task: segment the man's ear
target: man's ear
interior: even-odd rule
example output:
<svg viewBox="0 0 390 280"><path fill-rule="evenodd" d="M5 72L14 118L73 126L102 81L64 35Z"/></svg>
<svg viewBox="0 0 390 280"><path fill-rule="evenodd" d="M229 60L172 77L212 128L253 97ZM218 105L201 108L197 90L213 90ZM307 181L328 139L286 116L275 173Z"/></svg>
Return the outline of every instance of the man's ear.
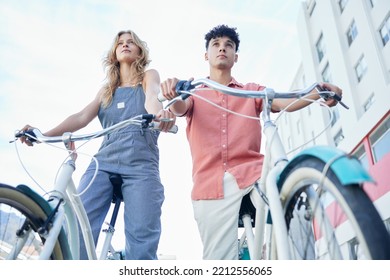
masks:
<svg viewBox="0 0 390 280"><path fill-rule="evenodd" d="M236 63L238 60L238 54L235 54L235 57L234 62Z"/></svg>
<svg viewBox="0 0 390 280"><path fill-rule="evenodd" d="M209 60L208 59L208 55L206 51L205 56L205 61Z"/></svg>

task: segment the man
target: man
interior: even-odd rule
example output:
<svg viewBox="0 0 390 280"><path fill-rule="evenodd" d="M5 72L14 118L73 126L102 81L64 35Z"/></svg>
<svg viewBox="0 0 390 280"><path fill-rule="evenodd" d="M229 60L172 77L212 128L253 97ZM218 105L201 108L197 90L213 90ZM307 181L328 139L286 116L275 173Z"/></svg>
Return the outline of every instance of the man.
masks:
<svg viewBox="0 0 390 280"><path fill-rule="evenodd" d="M250 192L261 175L263 156L260 152L261 136L261 124L257 121L230 114L213 106L199 98L190 96L187 100L177 102L170 106L170 110L177 116L187 116L187 135L193 160L193 182L192 199L195 218L197 222L203 246L203 259L238 259L238 235L237 230L240 206L243 197ZM245 90L260 90L265 87L254 83L241 84L232 77L232 69L238 58L239 36L235 29L224 25L219 25L212 29L205 35L206 45L205 59L209 64L209 79L224 85ZM262 109L262 99L243 98L225 95L219 92L202 90L196 93L227 109L249 116L258 117ZM162 93L166 99L171 100L177 96L175 89L178 79L174 78L165 80L161 85ZM272 105L272 110L277 112L285 108L295 100L289 99L276 99ZM310 102L300 100L289 107L287 111L294 111L307 106ZM341 89L327 82L320 85L341 95ZM333 100L327 100L326 104L333 107L337 102ZM312 99L319 99L318 95L313 95Z"/></svg>

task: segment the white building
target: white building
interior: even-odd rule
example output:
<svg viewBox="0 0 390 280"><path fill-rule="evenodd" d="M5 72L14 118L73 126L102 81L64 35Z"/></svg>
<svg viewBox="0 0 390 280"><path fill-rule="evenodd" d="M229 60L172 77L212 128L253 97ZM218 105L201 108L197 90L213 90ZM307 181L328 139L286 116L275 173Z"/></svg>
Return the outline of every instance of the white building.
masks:
<svg viewBox="0 0 390 280"><path fill-rule="evenodd" d="M390 0L309 0L303 2L298 17L297 26L302 56L302 60L290 89L303 88L317 81L326 81L337 85L343 89L343 100L349 107L349 111L340 106L332 107L333 121L330 117L329 111L317 105L311 105L300 111L283 115L279 121L280 130L282 139L288 149L293 150L303 143L316 144L322 144L334 146L359 157L376 181L376 185L367 185L365 188L376 205L390 232L390 99L390 98ZM312 139L319 134L318 138Z"/></svg>

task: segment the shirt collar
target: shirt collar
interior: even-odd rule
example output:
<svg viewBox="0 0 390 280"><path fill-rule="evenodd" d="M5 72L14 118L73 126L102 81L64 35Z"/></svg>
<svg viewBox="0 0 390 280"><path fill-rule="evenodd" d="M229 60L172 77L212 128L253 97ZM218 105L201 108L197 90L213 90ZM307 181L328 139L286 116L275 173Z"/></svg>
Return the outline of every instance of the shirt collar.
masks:
<svg viewBox="0 0 390 280"><path fill-rule="evenodd" d="M229 81L228 87L234 87L234 86L242 88L245 86L243 84L236 81L234 77L233 76L230 82ZM210 77L208 76L205 78L210 79ZM205 85L200 86L203 87L205 87Z"/></svg>

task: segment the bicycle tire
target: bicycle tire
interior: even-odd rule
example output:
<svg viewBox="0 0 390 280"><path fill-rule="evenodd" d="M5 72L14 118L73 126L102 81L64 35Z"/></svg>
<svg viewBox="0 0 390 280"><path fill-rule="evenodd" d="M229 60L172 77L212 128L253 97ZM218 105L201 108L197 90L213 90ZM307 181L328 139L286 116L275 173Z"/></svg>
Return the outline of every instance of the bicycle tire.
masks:
<svg viewBox="0 0 390 280"><path fill-rule="evenodd" d="M282 176L278 184L283 202L283 206L291 250L293 259L390 259L390 237L380 216L374 205L361 186L357 184L347 185L342 185L333 171L329 168L325 180L322 173L326 163L312 156L296 163Z"/></svg>
<svg viewBox="0 0 390 280"><path fill-rule="evenodd" d="M0 260L8 259L33 260L38 259L40 250L45 242L45 238L39 233L39 229L47 218L47 214L37 202L22 192L15 188L4 184L0 184ZM27 240L22 249L16 254L10 257L10 253L17 242L17 238L21 238L19 232L27 232L21 228L29 229ZM60 260L64 259L62 247L58 239L49 259Z"/></svg>

